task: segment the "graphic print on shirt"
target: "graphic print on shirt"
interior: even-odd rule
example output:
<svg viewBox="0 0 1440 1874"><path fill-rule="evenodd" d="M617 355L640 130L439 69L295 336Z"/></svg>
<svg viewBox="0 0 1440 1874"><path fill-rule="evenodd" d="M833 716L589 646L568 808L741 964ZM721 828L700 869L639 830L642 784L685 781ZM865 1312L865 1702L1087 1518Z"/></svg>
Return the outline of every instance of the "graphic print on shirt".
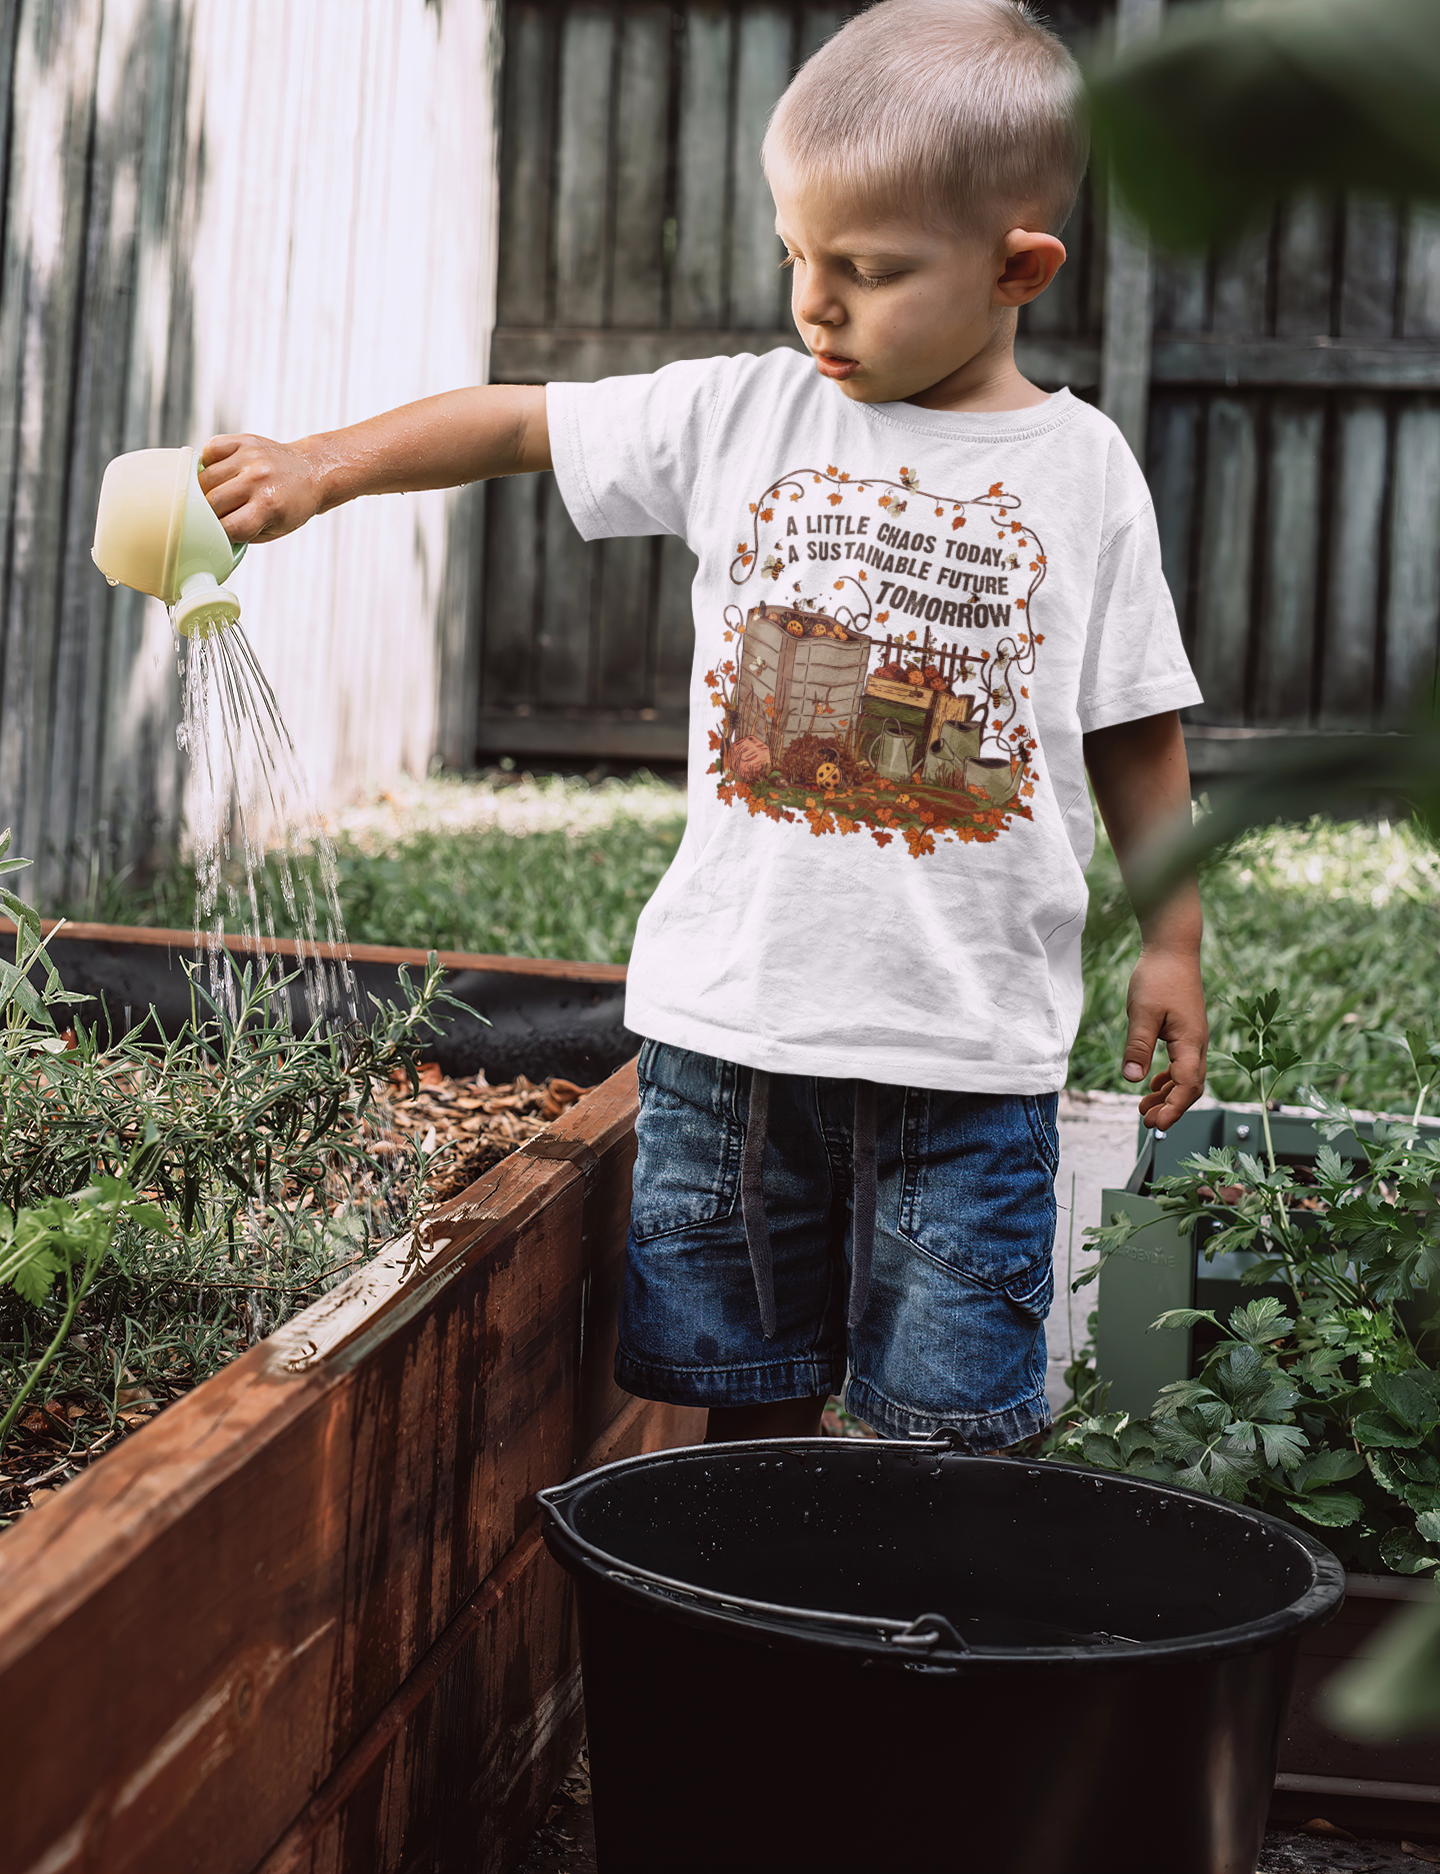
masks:
<svg viewBox="0 0 1440 1874"><path fill-rule="evenodd" d="M989 841L1031 815L1033 738L1029 684L1044 636L1033 630L1033 599L1047 572L1044 550L1032 527L1018 518L1022 500L995 482L985 494L962 499L925 493L916 472L901 466L898 480L853 477L832 465L782 475L751 505L752 538L739 541L729 574L734 586L754 585L750 603L726 606L724 642L734 647L705 678L721 722L710 734L719 799L777 821L807 824L816 836L867 831L883 847L898 835L916 858L935 852L937 841Z"/></svg>

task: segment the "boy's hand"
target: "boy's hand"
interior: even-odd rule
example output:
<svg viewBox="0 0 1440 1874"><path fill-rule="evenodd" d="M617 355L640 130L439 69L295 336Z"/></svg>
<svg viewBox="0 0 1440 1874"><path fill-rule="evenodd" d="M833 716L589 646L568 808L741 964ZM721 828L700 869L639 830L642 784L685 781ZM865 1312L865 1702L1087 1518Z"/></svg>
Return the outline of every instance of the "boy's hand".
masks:
<svg viewBox="0 0 1440 1874"><path fill-rule="evenodd" d="M1124 1078L1140 1083L1150 1070L1157 1041L1165 1042L1169 1064L1154 1075L1139 1107L1144 1124L1160 1131L1168 1130L1204 1091L1209 1031L1197 954L1145 948L1132 975L1127 996L1128 1035L1124 1054Z"/></svg>
<svg viewBox="0 0 1440 1874"><path fill-rule="evenodd" d="M287 445L254 435L223 435L210 438L204 448L198 482L234 544L271 541L293 532L321 510L322 496L318 466L303 444Z"/></svg>

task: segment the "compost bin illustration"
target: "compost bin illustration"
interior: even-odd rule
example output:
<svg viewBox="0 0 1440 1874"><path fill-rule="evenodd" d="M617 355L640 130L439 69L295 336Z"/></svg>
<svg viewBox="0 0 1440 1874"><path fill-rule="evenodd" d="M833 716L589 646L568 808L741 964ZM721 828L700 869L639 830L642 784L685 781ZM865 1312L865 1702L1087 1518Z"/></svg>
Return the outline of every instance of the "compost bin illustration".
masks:
<svg viewBox="0 0 1440 1874"><path fill-rule="evenodd" d="M783 475L753 504L750 540L740 540L729 572L734 586L755 588L750 604L725 607L725 656L705 678L720 719L709 735L720 800L785 823L807 822L815 835L867 831L883 847L898 835L915 858L934 852L938 840L988 841L1031 815L1033 741L1029 684L1043 637L1033 630L1031 603L1046 574L1045 554L1033 529L1019 517L1021 499L998 484L965 501L925 494L914 471L901 467L898 480L853 477L832 466Z"/></svg>

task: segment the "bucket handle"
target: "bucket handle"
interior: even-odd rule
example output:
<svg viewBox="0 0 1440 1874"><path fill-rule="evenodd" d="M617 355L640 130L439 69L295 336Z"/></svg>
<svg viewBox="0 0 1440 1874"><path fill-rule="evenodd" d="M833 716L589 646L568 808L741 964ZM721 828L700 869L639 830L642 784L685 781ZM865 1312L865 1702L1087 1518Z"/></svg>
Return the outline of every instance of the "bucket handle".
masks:
<svg viewBox="0 0 1440 1874"><path fill-rule="evenodd" d="M609 1568L604 1571L607 1579L619 1585L663 1593L667 1597L700 1602L722 1610L781 1620L790 1625L798 1620L840 1630L875 1635L897 1646L920 1650L941 1646L963 1654L972 1650L948 1619L937 1613L925 1613L908 1622L880 1616L864 1616L766 1603L676 1580L631 1565L623 1569ZM570 1530L567 1537L589 1547Z"/></svg>

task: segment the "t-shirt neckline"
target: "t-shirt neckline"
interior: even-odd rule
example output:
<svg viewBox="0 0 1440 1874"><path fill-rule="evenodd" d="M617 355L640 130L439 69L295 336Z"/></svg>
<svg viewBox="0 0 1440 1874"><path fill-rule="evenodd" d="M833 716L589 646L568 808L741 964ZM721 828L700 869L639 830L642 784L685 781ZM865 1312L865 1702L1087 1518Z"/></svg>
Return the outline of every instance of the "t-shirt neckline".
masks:
<svg viewBox="0 0 1440 1874"><path fill-rule="evenodd" d="M1079 405L1067 387L1051 393L1044 403L1021 409L990 411L936 410L906 402L894 402L852 406L908 430L951 440L981 440L989 442L1020 440L1045 433L1070 419Z"/></svg>

